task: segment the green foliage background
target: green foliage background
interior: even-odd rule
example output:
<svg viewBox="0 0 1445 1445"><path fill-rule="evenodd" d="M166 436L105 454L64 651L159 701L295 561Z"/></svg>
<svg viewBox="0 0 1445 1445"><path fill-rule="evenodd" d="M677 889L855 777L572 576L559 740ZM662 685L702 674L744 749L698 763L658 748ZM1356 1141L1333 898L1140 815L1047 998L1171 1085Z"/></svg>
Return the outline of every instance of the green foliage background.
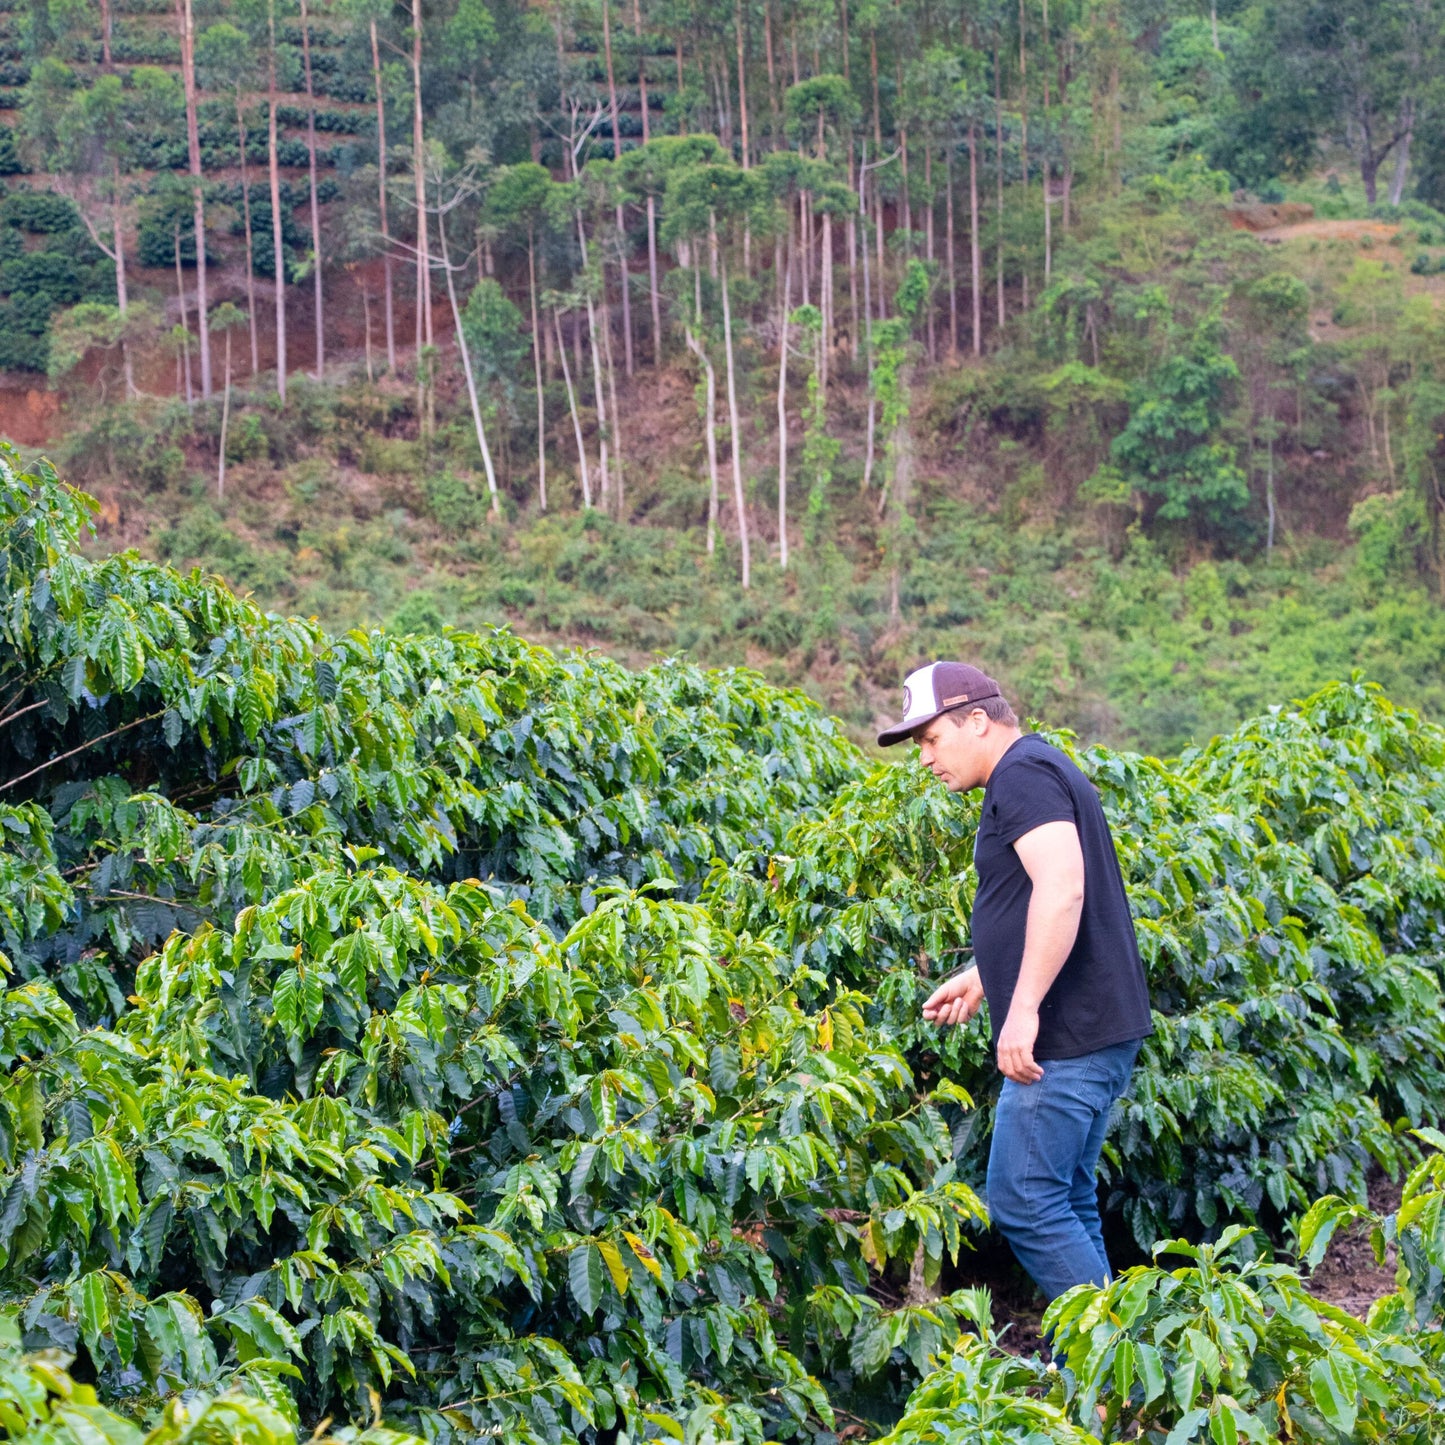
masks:
<svg viewBox="0 0 1445 1445"><path fill-rule="evenodd" d="M1242 1220L1281 1240L1293 1213L1324 1192L1305 1242L1359 1208L1369 1161L1397 1170L1445 1096L1440 972L1445 928L1445 734L1356 680L1257 720L1173 765L1098 748L1081 753L1117 828L1159 1016L1108 1150L1109 1204L1144 1246L1163 1233L1218 1240L1197 1267L1239 1272L1243 1315L1204 1287L1194 1330L1233 1331L1166 1400L1155 1386L1178 1342L1155 1318L1182 1285L1146 1271L1120 1277L1128 1307L1068 1297L1059 1321L1071 1370L1038 1379L990 1345L987 1298L961 1284L957 1261L986 1220L976 1190L994 1073L976 1033L940 1037L917 1022L918 997L966 946L973 812L907 764L871 765L812 704L749 676L666 662L640 675L591 656L549 654L506 634L344 634L261 613L214 581L123 556L91 563L75 549L90 504L55 479L5 468L0 924L12 977L0 1001L0 1290L18 1332L5 1358L33 1429L77 1395L33 1350L74 1354L110 1409L148 1422L181 1389L249 1395L296 1427L375 1414L436 1441L490 1430L517 1441L836 1439L839 1409L879 1425L899 1418L911 1385L957 1348L946 1387L1076 1432L1108 1387L1119 1431L1146 1417L1180 1427L1253 1429L1285 1400L1304 1439L1435 1425L1440 1212L1389 1224L1419 1240L1396 1312L1364 1327L1307 1298L1291 1269L1230 1254ZM1154 1352L1120 1363L1118 1332L1139 1325ZM910 1435L943 1385L932 1376L897 1429ZM1438 1200L1427 1154L1416 1193Z"/></svg>

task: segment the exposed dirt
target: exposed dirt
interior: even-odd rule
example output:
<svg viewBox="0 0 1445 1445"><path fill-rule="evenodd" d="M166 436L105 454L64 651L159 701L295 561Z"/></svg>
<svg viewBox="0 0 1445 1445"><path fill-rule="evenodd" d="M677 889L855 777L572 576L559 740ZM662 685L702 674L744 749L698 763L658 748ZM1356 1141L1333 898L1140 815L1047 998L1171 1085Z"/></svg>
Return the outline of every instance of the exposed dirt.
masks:
<svg viewBox="0 0 1445 1445"><path fill-rule="evenodd" d="M1362 1319L1375 1301L1395 1289L1395 1251L1390 1247L1384 1265L1377 1264L1367 1229L1357 1227L1336 1235L1325 1258L1309 1279L1311 1292ZM1400 1208L1401 1184L1378 1174L1369 1183L1369 1205L1375 1212L1390 1213Z"/></svg>
<svg viewBox="0 0 1445 1445"><path fill-rule="evenodd" d="M1317 219L1277 225L1254 233L1260 241L1275 243L1291 240L1308 239L1337 240L1357 242L1367 237L1374 241L1384 242L1393 238L1400 228L1394 223L1368 219L1351 219L1333 220Z"/></svg>
<svg viewBox="0 0 1445 1445"><path fill-rule="evenodd" d="M1278 203L1241 203L1227 208L1225 215L1233 227L1257 233L1276 227L1286 226L1310 220L1314 217L1314 209L1311 205L1295 202Z"/></svg>
<svg viewBox="0 0 1445 1445"><path fill-rule="evenodd" d="M960 1278L948 1280L950 1288L981 1284L992 1292L994 1320L1003 1336L1001 1344L1012 1353L1027 1356L1045 1349L1041 1327L1044 1303L1001 1242L991 1238L977 1254L961 1258ZM1383 1266L1376 1262L1367 1229L1359 1227L1338 1232L1320 1266L1306 1280L1310 1293L1362 1320L1376 1301L1395 1290L1395 1253L1392 1247ZM1401 1185L1377 1173L1368 1182L1368 1201L1372 1210L1385 1214L1399 1209Z"/></svg>

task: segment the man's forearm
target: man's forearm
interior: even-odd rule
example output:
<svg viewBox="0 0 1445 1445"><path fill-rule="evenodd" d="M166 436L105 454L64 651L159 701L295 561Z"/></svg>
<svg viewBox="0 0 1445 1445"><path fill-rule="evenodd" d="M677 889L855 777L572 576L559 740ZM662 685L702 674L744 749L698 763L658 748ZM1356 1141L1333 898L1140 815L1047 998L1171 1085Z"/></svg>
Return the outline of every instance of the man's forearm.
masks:
<svg viewBox="0 0 1445 1445"><path fill-rule="evenodd" d="M1063 966L1076 940L1082 911L1083 892L1044 891L1036 886L1028 909L1024 949L1018 978L1012 997L1011 1006L1037 1011Z"/></svg>

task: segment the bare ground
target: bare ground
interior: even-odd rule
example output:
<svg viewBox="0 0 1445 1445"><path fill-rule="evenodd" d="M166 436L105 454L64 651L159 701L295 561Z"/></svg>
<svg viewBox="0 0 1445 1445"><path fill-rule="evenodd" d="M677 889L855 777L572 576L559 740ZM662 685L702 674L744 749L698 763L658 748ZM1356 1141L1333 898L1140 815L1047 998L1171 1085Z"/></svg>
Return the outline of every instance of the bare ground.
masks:
<svg viewBox="0 0 1445 1445"><path fill-rule="evenodd" d="M1320 1266L1306 1279L1310 1293L1362 1320L1373 1304L1395 1289L1395 1251L1391 1248L1383 1265L1377 1264L1366 1228L1358 1227L1338 1232ZM993 1294L995 1324L1003 1334L1003 1348L1023 1357L1045 1349L1041 1327L1044 1302L1001 1245L964 1260L960 1273L969 1277L955 1283L986 1285ZM1401 1184L1377 1173L1368 1182L1368 1200L1371 1210L1385 1214L1399 1209Z"/></svg>

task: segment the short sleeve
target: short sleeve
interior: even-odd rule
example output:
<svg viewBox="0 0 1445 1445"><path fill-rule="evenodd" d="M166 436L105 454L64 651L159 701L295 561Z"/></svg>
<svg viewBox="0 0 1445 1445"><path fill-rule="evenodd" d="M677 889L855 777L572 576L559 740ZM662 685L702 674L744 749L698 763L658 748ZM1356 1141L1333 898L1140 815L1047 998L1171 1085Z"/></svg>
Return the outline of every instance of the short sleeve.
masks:
<svg viewBox="0 0 1445 1445"><path fill-rule="evenodd" d="M1077 822L1076 810L1072 796L1064 780L1055 769L1042 760L1024 759L1009 766L991 803L998 837L1003 844L1010 846L1034 829L1047 823L1062 821Z"/></svg>

